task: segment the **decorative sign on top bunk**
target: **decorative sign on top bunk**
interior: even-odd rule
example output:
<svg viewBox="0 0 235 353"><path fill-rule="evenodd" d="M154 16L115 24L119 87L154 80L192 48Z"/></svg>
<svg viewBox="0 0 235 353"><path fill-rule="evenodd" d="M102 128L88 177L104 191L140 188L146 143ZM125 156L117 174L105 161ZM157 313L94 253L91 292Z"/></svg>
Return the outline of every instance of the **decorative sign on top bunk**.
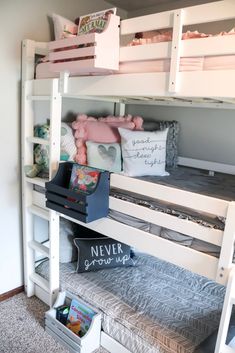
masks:
<svg viewBox="0 0 235 353"><path fill-rule="evenodd" d="M77 220L87 223L103 217L107 216L109 204L109 172L71 162L59 163L59 168L56 175L51 181L46 183L46 205L47 207Z"/></svg>
<svg viewBox="0 0 235 353"><path fill-rule="evenodd" d="M49 51L50 71L58 73L63 72L67 72L71 74L84 75L90 74L109 73L114 70L118 70L119 64L119 27L120 19L118 16L111 14L105 28L102 33L90 33L74 37L57 40L49 43Z"/></svg>

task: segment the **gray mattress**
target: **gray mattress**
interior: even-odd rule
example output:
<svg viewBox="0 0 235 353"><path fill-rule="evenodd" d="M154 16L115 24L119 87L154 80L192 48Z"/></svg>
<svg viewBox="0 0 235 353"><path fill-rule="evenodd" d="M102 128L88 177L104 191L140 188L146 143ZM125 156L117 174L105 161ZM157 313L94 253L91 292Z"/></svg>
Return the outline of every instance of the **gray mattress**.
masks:
<svg viewBox="0 0 235 353"><path fill-rule="evenodd" d="M135 266L110 269L80 274L74 272L75 265L71 263L67 264L61 264L60 273L61 289L71 291L102 311L104 315L103 330L134 353L191 353L218 328L225 290L223 286L174 265L145 254L136 254L135 259ZM36 272L48 279L48 262L44 261L36 268Z"/></svg>
<svg viewBox="0 0 235 353"><path fill-rule="evenodd" d="M213 176L209 176L208 171L187 167L179 166L176 168L168 169L169 174L171 175L162 177L154 176L148 176L140 178L152 182L157 183L168 186L173 186L180 189L202 194L230 201L235 200L235 176L227 174L221 173L217 173Z"/></svg>

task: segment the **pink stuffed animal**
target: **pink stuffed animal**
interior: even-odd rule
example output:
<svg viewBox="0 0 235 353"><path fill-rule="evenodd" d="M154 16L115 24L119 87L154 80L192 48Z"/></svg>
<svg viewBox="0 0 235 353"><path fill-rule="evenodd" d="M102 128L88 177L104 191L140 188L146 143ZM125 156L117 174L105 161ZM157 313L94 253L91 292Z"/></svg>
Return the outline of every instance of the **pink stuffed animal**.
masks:
<svg viewBox="0 0 235 353"><path fill-rule="evenodd" d="M85 142L88 140L95 142L102 143L120 143L121 138L118 129L120 127L132 130L142 130L143 119L139 116L133 117L131 115L123 116L113 116L101 117L97 119L93 117L89 117L85 114L77 115L77 119L72 124L72 126L75 131L74 135L76 140L77 154L75 158L76 162L82 164L86 164L86 147Z"/></svg>

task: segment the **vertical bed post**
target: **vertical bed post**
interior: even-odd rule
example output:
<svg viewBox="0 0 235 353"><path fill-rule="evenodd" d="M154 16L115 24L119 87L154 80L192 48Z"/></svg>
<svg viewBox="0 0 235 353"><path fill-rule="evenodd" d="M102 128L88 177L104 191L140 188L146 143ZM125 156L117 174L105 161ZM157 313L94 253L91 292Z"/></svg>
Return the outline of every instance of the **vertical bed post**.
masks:
<svg viewBox="0 0 235 353"><path fill-rule="evenodd" d="M21 94L22 98L21 121L21 151L22 189L22 221L23 243L23 249L24 253L23 257L24 261L24 284L26 293L28 297L34 295L35 287L33 282L30 277L34 271L34 253L33 249L29 247L29 243L33 240L33 217L28 208L32 205L32 196L33 186L31 183L27 183L24 178L24 165L29 164L33 164L33 159L32 146L27 143L27 138L33 135L33 102L27 98L32 94L32 86L31 82L26 80L32 80L34 76L35 42L31 40L24 40L22 44L22 88Z"/></svg>
<svg viewBox="0 0 235 353"><path fill-rule="evenodd" d="M223 284L227 284L223 307L216 344L215 353L235 352L234 350L226 345L226 341L232 310L232 308L235 303L235 267L232 263L234 251L235 227L234 217L235 213L235 202L233 201L229 203L227 213L225 227L221 249L216 281Z"/></svg>
<svg viewBox="0 0 235 353"><path fill-rule="evenodd" d="M114 115L124 116L125 114L126 107L125 103L115 103L114 106Z"/></svg>
<svg viewBox="0 0 235 353"><path fill-rule="evenodd" d="M61 95L59 91L59 87L60 83L58 79L54 79L52 83L51 93L50 108L50 131L49 166L49 180L51 180L55 174L57 169L60 158L60 147L61 125L61 110L62 100ZM49 305L52 306L57 296L59 289L59 221L60 217L55 211L49 210L49 238L50 242L49 255Z"/></svg>
<svg viewBox="0 0 235 353"><path fill-rule="evenodd" d="M228 280L225 297L220 322L217 338L215 350L215 353L235 353L235 350L226 345L226 341L232 310L232 308L235 303L235 267L233 267L230 271L229 273Z"/></svg>
<svg viewBox="0 0 235 353"><path fill-rule="evenodd" d="M178 78L179 69L180 61L180 47L182 35L183 12L182 8L178 10L174 11L173 32L172 44L171 51L171 61L170 68L169 83L169 87L168 89L170 93L176 93L178 90L179 81Z"/></svg>
<svg viewBox="0 0 235 353"><path fill-rule="evenodd" d="M218 283L225 284L227 283L228 277L229 272L232 266L232 262L234 250L235 230L235 224L234 220L235 216L235 202L233 201L231 202L230 202L228 207L226 219L225 226L221 248L220 256L218 266L216 280Z"/></svg>

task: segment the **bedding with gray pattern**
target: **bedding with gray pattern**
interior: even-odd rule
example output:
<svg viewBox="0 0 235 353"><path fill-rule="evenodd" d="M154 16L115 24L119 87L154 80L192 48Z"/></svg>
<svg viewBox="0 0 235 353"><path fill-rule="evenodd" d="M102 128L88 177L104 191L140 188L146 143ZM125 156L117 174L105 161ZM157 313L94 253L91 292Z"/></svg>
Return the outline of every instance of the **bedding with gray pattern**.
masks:
<svg viewBox="0 0 235 353"><path fill-rule="evenodd" d="M191 353L208 337L218 328L225 291L225 287L205 278L177 266L145 254L138 254L135 258L136 263L134 267L107 269L94 272L78 274L74 272L74 263L60 265L60 282L62 290L68 290L82 298L102 311L104 315L103 330L134 353ZM36 272L48 279L48 262L44 261L36 268Z"/></svg>

